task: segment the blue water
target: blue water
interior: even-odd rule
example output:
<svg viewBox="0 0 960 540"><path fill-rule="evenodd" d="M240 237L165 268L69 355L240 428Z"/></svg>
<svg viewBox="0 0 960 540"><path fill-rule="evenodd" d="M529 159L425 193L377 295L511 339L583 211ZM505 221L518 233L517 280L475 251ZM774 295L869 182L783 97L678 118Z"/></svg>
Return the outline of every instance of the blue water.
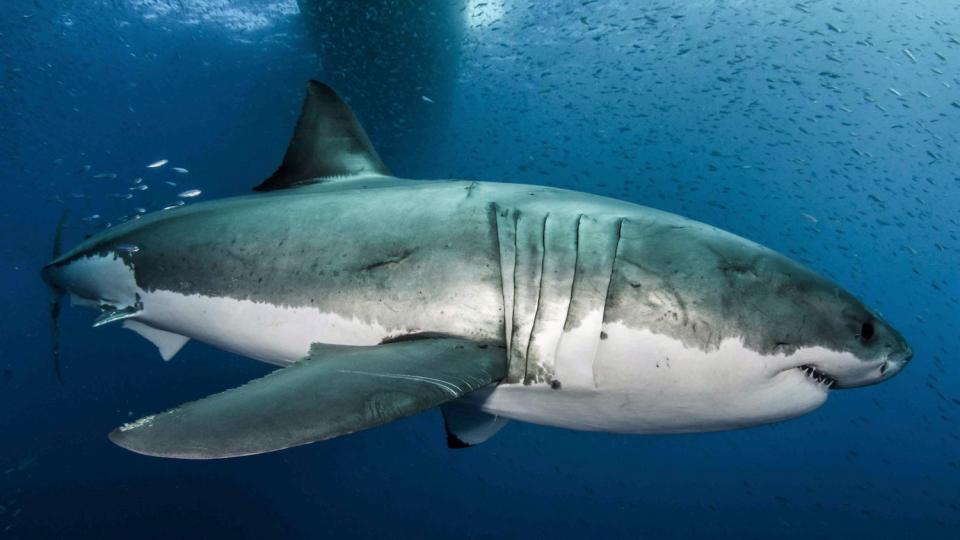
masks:
<svg viewBox="0 0 960 540"><path fill-rule="evenodd" d="M62 319L64 384L57 384L50 367L48 294L37 272L49 258L55 223L64 207L72 209L68 245L136 210L162 208L186 188L202 189L201 201L244 193L272 173L286 146L308 78L325 79L323 60L295 2L106 0L88 1L5 0L0 19L0 161L5 195L0 198L0 506L1 538L541 538L956 538L960 520L960 381L955 361L960 343L960 162L960 6L951 2L861 2L554 1L534 7L518 0L466 1L454 24L464 25L455 91L435 96L415 80L399 82L451 110L431 151L382 155L398 176L471 178L545 184L610 195L703 220L782 251L836 280L877 309L910 340L917 355L902 375L875 387L833 393L824 408L786 423L732 432L675 436L635 436L574 432L514 422L479 448L447 451L439 412L431 411L370 431L273 454L208 463L140 457L112 445L104 435L122 422L243 383L270 368L194 342L165 364L147 341L118 327L90 328L94 312L67 308ZM146 171L144 165L164 157L190 174ZM146 192L127 190L139 175L151 186Z"/></svg>

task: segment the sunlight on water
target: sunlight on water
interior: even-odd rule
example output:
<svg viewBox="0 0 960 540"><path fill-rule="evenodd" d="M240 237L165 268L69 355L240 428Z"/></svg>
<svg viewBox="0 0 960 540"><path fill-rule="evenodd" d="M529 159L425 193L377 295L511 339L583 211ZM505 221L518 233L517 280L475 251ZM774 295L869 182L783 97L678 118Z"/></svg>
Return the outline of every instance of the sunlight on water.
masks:
<svg viewBox="0 0 960 540"><path fill-rule="evenodd" d="M183 1L127 0L130 6L141 13L144 20L166 19L183 24L192 25L207 24L237 31L253 31L266 29L274 25L278 20L300 14L295 0L286 0L238 2L229 0L195 0Z"/></svg>

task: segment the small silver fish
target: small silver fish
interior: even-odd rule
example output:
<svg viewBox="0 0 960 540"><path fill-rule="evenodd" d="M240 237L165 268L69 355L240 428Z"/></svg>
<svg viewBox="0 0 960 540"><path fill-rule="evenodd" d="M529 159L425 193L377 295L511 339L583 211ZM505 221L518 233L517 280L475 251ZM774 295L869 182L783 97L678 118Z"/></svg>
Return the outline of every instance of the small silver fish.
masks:
<svg viewBox="0 0 960 540"><path fill-rule="evenodd" d="M421 98L424 102L432 104L435 102L430 98L426 96L422 95Z"/></svg>
<svg viewBox="0 0 960 540"><path fill-rule="evenodd" d="M149 185L145 184L137 184L128 188L129 190L134 191L143 191L149 189Z"/></svg>
<svg viewBox="0 0 960 540"><path fill-rule="evenodd" d="M156 161L147 165L147 168L158 168L163 166L168 163L168 159L163 159Z"/></svg>
<svg viewBox="0 0 960 540"><path fill-rule="evenodd" d="M179 197L184 198L191 198L199 196L203 192L198 189L191 189L182 192L178 194Z"/></svg>
<svg viewBox="0 0 960 540"><path fill-rule="evenodd" d="M118 174L114 173L100 173L93 175L94 180L95 179L116 179Z"/></svg>
<svg viewBox="0 0 960 540"><path fill-rule="evenodd" d="M122 243L124 244L119 244L114 247L118 251L128 253L136 253L140 250L139 246L134 244Z"/></svg>
<svg viewBox="0 0 960 540"><path fill-rule="evenodd" d="M185 168L179 167L173 167L172 170L176 172L181 174L185 174L189 173L189 170Z"/></svg>
<svg viewBox="0 0 960 540"><path fill-rule="evenodd" d="M166 184L171 186L176 187L176 182L170 181L165 181Z"/></svg>

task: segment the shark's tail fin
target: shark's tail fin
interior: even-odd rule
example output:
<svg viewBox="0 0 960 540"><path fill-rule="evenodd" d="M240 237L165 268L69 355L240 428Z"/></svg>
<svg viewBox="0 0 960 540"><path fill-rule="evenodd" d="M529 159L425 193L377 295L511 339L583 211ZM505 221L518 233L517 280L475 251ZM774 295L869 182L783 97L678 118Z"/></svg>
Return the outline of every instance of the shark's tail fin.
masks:
<svg viewBox="0 0 960 540"><path fill-rule="evenodd" d="M58 381L62 384L63 382L60 365L60 355L59 318L61 310L61 302L65 291L54 284L48 281L48 285L50 289L51 337L51 349L54 373ZM53 259L59 258L62 250L62 241L63 231L69 215L69 210L65 208L57 224L53 245Z"/></svg>

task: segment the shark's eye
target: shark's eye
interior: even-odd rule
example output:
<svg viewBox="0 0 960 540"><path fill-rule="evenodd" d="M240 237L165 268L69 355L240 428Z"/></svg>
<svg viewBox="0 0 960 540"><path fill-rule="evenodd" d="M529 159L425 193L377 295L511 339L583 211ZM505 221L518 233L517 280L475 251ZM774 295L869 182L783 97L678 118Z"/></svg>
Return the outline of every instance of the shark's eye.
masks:
<svg viewBox="0 0 960 540"><path fill-rule="evenodd" d="M864 342L869 342L873 338L875 331L874 325L871 321L867 321L862 324L860 332L860 339Z"/></svg>

